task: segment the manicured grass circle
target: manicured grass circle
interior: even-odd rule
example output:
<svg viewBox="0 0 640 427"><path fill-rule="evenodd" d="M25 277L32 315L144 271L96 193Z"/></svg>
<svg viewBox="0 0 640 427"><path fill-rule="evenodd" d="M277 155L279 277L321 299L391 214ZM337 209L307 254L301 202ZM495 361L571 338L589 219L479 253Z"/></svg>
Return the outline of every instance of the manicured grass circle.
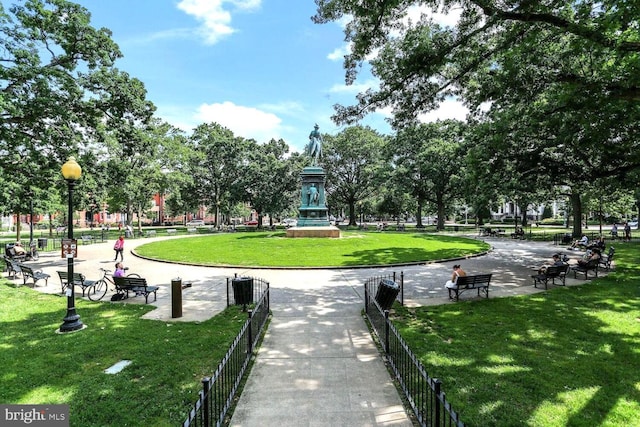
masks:
<svg viewBox="0 0 640 427"><path fill-rule="evenodd" d="M150 243L137 247L136 252L142 256L154 259L208 266L301 267L345 267L413 263L462 257L488 250L490 246L482 241L471 239L423 233L361 232L342 231L342 238L287 238L284 232L264 232L230 233L172 239Z"/></svg>

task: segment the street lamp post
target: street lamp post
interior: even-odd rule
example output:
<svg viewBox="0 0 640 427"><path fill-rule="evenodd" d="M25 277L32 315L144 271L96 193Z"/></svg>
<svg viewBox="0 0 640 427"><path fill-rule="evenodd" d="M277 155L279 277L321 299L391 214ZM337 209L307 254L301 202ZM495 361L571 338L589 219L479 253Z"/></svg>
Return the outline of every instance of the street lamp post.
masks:
<svg viewBox="0 0 640 427"><path fill-rule="evenodd" d="M68 278L67 295L67 312L62 324L59 329L61 333L66 332L72 332L83 328L83 325L78 314L76 313L75 304L75 295L73 283L74 259L75 248L66 253ZM69 157L68 161L63 165L61 171L64 178L68 184L68 240L70 243L73 239L73 191L76 181L80 178L82 170L76 161L74 157Z"/></svg>
<svg viewBox="0 0 640 427"><path fill-rule="evenodd" d="M29 204L30 210L30 234L29 247L31 248L33 244L33 194L34 193L30 192L30 206Z"/></svg>

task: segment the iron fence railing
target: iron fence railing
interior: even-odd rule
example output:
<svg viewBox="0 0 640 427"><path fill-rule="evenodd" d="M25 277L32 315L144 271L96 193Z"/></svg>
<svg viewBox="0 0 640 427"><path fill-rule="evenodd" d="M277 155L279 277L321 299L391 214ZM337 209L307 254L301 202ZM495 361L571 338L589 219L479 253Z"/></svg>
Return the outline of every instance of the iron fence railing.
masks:
<svg viewBox="0 0 640 427"><path fill-rule="evenodd" d="M202 389L197 400L190 411L187 419L183 422L183 427L193 426L200 427L221 426L231 407L249 365L254 349L258 343L268 319L270 309L269 296L269 283L261 279L253 278L255 295L259 295L254 306L248 312L248 318L231 345L228 351L211 377L207 377L202 380Z"/></svg>
<svg viewBox="0 0 640 427"><path fill-rule="evenodd" d="M368 320L383 349L389 364L418 422L422 426L438 427L443 426L449 427L453 426L461 427L465 425L460 419L459 414L454 411L445 394L442 390L442 384L440 380L431 378L422 364L408 346L390 319L388 310L382 310L375 298L374 284L379 284L381 279L392 279L396 277L395 273L392 275L368 279L365 283L365 312Z"/></svg>

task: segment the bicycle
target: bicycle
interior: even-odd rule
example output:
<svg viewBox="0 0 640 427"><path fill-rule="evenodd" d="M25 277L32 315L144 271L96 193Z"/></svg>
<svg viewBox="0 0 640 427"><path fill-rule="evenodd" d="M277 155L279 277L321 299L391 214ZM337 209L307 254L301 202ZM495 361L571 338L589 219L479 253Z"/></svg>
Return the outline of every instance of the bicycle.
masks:
<svg viewBox="0 0 640 427"><path fill-rule="evenodd" d="M115 283L111 274L112 270L101 268L100 269L103 273L102 277L95 282L95 284L90 287L87 294L88 298L93 301L98 301L102 299L106 294L109 288L109 282L114 290L116 289ZM127 266L124 270L128 270Z"/></svg>
<svg viewBox="0 0 640 427"><path fill-rule="evenodd" d="M35 261L39 259L39 253L38 253L36 241L31 241L29 244L29 250L26 255L27 259L30 259Z"/></svg>
<svg viewBox="0 0 640 427"><path fill-rule="evenodd" d="M99 269L103 272L102 277L96 281L94 285L92 285L88 291L87 295L90 300L94 301L98 301L102 299L106 294L109 288L108 284L111 283L115 289L115 284L111 275L110 276L111 270L102 268Z"/></svg>

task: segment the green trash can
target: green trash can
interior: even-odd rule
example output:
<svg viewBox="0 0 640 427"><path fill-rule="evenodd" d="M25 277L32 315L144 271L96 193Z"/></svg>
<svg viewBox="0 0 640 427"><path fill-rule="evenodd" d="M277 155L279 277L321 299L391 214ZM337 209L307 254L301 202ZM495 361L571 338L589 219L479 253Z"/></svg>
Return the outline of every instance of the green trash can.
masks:
<svg viewBox="0 0 640 427"><path fill-rule="evenodd" d="M237 305L245 305L253 303L253 279L248 277L237 277L232 279L232 285L235 303Z"/></svg>
<svg viewBox="0 0 640 427"><path fill-rule="evenodd" d="M400 288L398 284L392 280L388 279L382 279L379 284L375 297L375 299L383 310L389 310L392 306L400 290Z"/></svg>

